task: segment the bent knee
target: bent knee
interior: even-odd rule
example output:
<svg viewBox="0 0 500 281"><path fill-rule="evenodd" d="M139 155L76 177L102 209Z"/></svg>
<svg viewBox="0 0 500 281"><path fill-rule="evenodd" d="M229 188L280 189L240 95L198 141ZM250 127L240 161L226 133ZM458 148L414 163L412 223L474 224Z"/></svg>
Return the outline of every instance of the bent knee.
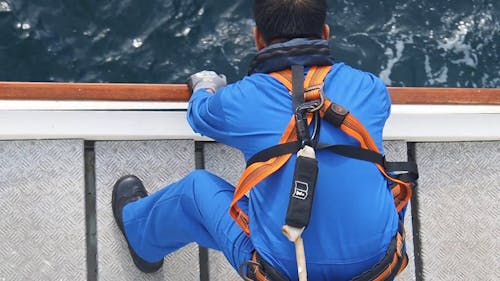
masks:
<svg viewBox="0 0 500 281"><path fill-rule="evenodd" d="M194 194L204 193L202 194L213 193L217 193L221 191L229 191L234 192L234 186L218 176L211 173L205 170L200 169L194 171L187 175L185 179L189 181L193 190Z"/></svg>
<svg viewBox="0 0 500 281"><path fill-rule="evenodd" d="M211 173L206 170L202 169L198 169L191 172L184 178L189 179L190 179L194 181L203 180L210 180L215 177L216 179L217 177L217 176Z"/></svg>

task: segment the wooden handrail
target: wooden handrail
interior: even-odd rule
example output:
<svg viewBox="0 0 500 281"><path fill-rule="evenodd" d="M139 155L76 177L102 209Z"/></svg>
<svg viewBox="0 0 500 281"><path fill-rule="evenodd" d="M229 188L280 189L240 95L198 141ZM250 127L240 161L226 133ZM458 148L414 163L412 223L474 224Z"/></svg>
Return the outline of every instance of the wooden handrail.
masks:
<svg viewBox="0 0 500 281"><path fill-rule="evenodd" d="M132 84L110 83L65 83L43 82L0 82L0 100L72 100L105 101L155 101L186 102L189 98L189 92L187 86L183 84ZM500 105L500 88L437 88L403 87L388 87L393 104L451 104L474 105Z"/></svg>
<svg viewBox="0 0 500 281"><path fill-rule="evenodd" d="M161 101L184 102L189 100L189 93L187 85L183 84L132 84L110 83L63 83L41 82L0 82L0 99L33 100L86 100L109 101Z"/></svg>
<svg viewBox="0 0 500 281"><path fill-rule="evenodd" d="M393 104L451 104L474 105L500 105L500 88L441 88L407 87L388 87Z"/></svg>

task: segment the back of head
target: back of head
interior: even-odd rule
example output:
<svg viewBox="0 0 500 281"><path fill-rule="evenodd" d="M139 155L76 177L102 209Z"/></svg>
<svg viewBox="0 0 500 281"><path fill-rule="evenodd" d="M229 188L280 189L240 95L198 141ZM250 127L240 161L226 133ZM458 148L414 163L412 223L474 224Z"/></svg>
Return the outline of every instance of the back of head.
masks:
<svg viewBox="0 0 500 281"><path fill-rule="evenodd" d="M267 44L277 41L284 41L299 37L306 38L321 38L323 27L325 23L327 8L326 0L254 0L254 17L257 27Z"/></svg>

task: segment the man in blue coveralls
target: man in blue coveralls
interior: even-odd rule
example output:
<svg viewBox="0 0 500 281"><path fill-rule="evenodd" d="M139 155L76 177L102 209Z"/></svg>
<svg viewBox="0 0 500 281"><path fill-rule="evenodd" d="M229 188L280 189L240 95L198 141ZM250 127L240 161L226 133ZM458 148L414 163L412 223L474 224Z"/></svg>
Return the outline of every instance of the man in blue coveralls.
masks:
<svg viewBox="0 0 500 281"><path fill-rule="evenodd" d="M345 107L365 125L382 152L382 131L390 112L391 101L384 83L372 74L361 71L339 62L334 63L329 56L319 52L315 53L316 47L328 48L329 28L325 23L327 5L325 0L255 0L254 5L254 16L256 24L254 31L255 44L260 55L271 50L273 54L254 62L248 76L233 84L227 85L225 77L211 71L202 71L191 76L188 81L192 92L186 117L194 131L242 151L246 160L258 152L278 143L292 115L292 97L286 87L268 73L298 64L304 65L306 73L312 64L334 64L324 80L324 93L331 100ZM205 247L222 251L231 265L237 270L251 258L254 251L283 278L278 280L298 280L295 246L281 232L288 203L295 161L295 155L279 170L261 182L238 205L248 214L251 233L248 237L231 217L228 211L235 187L207 171L199 170L149 196L140 180L134 176L121 177L114 186L112 203L116 221L127 241L131 255L137 267L144 272L154 272L161 267L165 256L192 242ZM371 268L383 258L398 227L398 217L387 181L372 163L349 158L325 151L318 151L319 172L311 220L303 235L309 280L350 280ZM359 145L357 141L323 121L321 128L320 141L325 143ZM297 55L290 51L296 46L311 46L310 50Z"/></svg>

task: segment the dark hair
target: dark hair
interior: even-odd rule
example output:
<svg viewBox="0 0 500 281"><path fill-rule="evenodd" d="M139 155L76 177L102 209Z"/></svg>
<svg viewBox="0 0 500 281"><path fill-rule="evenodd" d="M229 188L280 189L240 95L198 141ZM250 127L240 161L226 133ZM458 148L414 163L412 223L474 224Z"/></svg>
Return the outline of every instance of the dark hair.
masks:
<svg viewBox="0 0 500 281"><path fill-rule="evenodd" d="M277 40L282 41L300 37L309 38L321 38L323 27L325 23L327 8L326 0L255 0L253 9L255 22L258 29L262 35L267 44Z"/></svg>

